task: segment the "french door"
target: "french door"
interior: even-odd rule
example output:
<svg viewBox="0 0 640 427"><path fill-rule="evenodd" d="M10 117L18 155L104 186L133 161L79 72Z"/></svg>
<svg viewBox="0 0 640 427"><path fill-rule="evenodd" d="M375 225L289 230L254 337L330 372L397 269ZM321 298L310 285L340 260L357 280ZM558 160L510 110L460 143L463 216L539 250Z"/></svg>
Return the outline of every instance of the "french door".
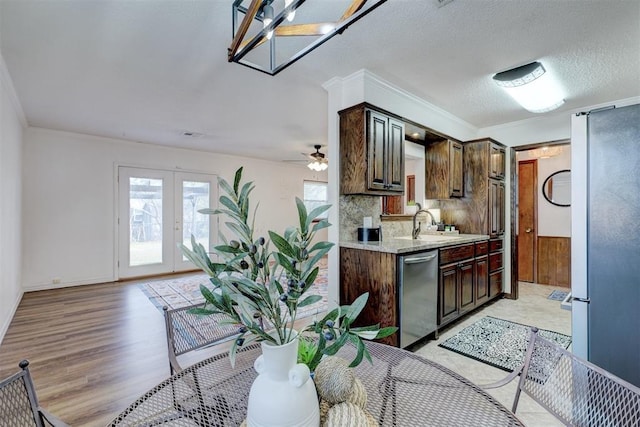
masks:
<svg viewBox="0 0 640 427"><path fill-rule="evenodd" d="M204 208L212 208L218 203L216 177L212 175L126 167L118 167L119 207L118 229L119 235L118 274L119 278L124 278L189 270L195 268L182 254L178 246L181 242L191 248L191 235L209 251L214 246L217 233L217 222L214 216L201 214L197 211Z"/></svg>

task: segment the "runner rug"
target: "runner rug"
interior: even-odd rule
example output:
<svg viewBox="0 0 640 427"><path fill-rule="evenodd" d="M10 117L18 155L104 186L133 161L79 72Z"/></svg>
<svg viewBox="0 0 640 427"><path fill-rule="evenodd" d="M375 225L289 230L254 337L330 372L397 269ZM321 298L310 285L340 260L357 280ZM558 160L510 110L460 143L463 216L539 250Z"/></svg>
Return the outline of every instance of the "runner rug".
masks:
<svg viewBox="0 0 640 427"><path fill-rule="evenodd" d="M517 323L493 317L487 316L462 330L438 345L442 347L506 371L512 371L521 366L524 360L530 331L530 326ZM548 340L558 344L566 349L571 343L571 337L549 330L539 329L539 335Z"/></svg>
<svg viewBox="0 0 640 427"><path fill-rule="evenodd" d="M162 280L151 281L141 284L140 288L154 306L162 312L165 305L172 309L204 302L200 289L200 284L210 285L209 277L205 274L201 273L197 273L192 275ZM322 296L323 299L312 305L299 309L297 319L308 317L326 311L328 306L327 289L327 264L326 257L319 262L319 273L312 288L308 291L308 295L315 294Z"/></svg>

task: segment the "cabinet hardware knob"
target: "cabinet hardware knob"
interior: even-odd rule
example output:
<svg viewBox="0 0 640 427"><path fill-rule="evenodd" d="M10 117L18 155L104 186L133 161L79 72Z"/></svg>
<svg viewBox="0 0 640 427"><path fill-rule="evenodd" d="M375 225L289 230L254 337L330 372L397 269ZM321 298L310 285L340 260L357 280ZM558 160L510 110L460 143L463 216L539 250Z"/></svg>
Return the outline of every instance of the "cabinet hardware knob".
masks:
<svg viewBox="0 0 640 427"><path fill-rule="evenodd" d="M532 232L532 228L526 228L525 231L526 233L530 233Z"/></svg>

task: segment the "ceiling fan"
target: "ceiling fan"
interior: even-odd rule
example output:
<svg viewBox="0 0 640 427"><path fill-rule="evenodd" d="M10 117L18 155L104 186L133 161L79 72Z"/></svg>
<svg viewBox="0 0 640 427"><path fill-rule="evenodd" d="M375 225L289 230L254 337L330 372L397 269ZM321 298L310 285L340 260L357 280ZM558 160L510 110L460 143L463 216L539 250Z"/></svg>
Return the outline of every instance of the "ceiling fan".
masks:
<svg viewBox="0 0 640 427"><path fill-rule="evenodd" d="M301 154L306 159L283 160L286 162L292 162L296 163L299 162L303 162L307 163L307 167L312 170L319 171L325 171L328 167L328 160L325 154L320 152L321 145L317 144L314 147L316 151L312 153L308 154L302 153Z"/></svg>

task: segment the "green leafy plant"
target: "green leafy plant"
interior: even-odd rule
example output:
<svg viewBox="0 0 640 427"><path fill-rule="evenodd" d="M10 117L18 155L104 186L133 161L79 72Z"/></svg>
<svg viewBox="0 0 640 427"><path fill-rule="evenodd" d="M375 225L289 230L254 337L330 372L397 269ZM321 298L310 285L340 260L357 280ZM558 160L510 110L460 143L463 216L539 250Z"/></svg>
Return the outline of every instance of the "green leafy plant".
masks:
<svg viewBox="0 0 640 427"><path fill-rule="evenodd" d="M222 193L218 209L203 209L198 212L226 217L224 224L234 238L229 240L221 233L220 238L222 243L213 249L213 260L202 245L192 235L191 242L192 248L179 244L183 254L192 262L210 276L211 287L201 285L200 290L206 302L203 308L192 309L193 313L204 315L221 314L226 318L222 323L238 325L238 336L230 349L230 358L233 365L238 347L253 341L267 341L279 346L295 339L294 325L299 309L320 301L322 297L309 293L319 272L318 262L329 252L334 243L323 241L313 243L316 232L330 226L327 220L317 218L329 209L330 205L320 206L308 212L302 201L296 198L299 223L297 227L288 227L282 235L269 230L269 239L254 236L254 225L257 209L250 213L250 194L254 188L253 182L242 183L242 167L235 172L233 185L220 177L218 181ZM309 351L309 366L315 368L323 354L335 354L340 347L348 342L354 343L359 351L351 366L359 364L364 357L371 359L361 339L381 338L391 335L397 328L381 328L377 325L352 329L351 325L366 303L368 295L364 294L351 305L338 307L304 330L305 334L318 334L314 352Z"/></svg>

